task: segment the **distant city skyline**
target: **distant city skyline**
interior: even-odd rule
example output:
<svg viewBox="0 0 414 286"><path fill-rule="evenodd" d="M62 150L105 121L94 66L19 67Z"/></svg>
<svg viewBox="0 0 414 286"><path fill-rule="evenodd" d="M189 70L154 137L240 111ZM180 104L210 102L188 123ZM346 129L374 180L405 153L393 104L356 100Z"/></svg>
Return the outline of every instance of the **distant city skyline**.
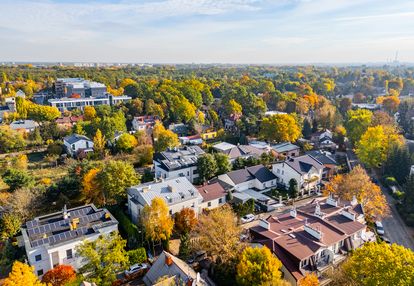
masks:
<svg viewBox="0 0 414 286"><path fill-rule="evenodd" d="M114 0L93 1L49 0L36 1L0 0L2 15L0 19L0 62L110 62L133 63L231 63L282 64L331 63L382 63L393 61L398 50L398 61L414 63L414 1L398 0L197 0L118 1Z"/></svg>

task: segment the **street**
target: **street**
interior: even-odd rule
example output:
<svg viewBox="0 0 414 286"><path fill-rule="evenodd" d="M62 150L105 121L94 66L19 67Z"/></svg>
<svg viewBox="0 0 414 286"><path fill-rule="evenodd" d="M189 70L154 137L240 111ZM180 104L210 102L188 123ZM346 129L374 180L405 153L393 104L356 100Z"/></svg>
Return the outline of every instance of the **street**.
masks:
<svg viewBox="0 0 414 286"><path fill-rule="evenodd" d="M391 243L396 243L404 246L413 250L414 250L414 240L413 238L414 230L406 225L402 219L397 211L394 198L389 194L385 187L381 185L380 181L374 173L371 177L374 177L377 181L382 191L386 198L388 204L390 208L390 215L382 220L385 232L385 236L389 239ZM347 154L352 168L359 164L357 157L353 151L348 140L346 144L347 148Z"/></svg>

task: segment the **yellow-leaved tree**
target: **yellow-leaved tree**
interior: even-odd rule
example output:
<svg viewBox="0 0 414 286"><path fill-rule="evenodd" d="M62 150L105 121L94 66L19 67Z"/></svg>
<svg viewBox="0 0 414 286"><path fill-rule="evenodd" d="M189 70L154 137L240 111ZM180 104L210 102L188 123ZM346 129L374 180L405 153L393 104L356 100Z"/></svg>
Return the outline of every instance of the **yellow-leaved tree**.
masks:
<svg viewBox="0 0 414 286"><path fill-rule="evenodd" d="M272 116L264 118L261 124L260 129L260 136L269 141L284 142L288 141L293 142L297 140L301 134L301 130L299 125L294 115L286 114L277 114Z"/></svg>
<svg viewBox="0 0 414 286"><path fill-rule="evenodd" d="M240 256L239 262L236 267L237 271L236 278L238 285L245 286L258 286L264 283L270 282L274 285L278 285L281 280L281 272L278 270L281 268L282 264L272 253L267 247L254 247L248 247L243 250Z"/></svg>
<svg viewBox="0 0 414 286"><path fill-rule="evenodd" d="M305 277L300 280L299 281L298 285L301 286L317 286L319 285L319 281L317 275L313 273L309 273L305 275Z"/></svg>
<svg viewBox="0 0 414 286"><path fill-rule="evenodd" d="M12 270L9 275L4 281L4 286L51 286L50 284L46 284L42 283L41 282L34 273L34 267L32 267L24 263L17 261L15 261L12 266Z"/></svg>

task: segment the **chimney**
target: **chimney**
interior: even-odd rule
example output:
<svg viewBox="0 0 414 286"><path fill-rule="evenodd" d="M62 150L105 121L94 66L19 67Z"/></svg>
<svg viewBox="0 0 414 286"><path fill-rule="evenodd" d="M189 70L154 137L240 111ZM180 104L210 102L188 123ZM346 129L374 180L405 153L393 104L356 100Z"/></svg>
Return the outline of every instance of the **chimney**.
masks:
<svg viewBox="0 0 414 286"><path fill-rule="evenodd" d="M296 208L293 207L290 211L290 216L294 218L296 218L297 214Z"/></svg>
<svg viewBox="0 0 414 286"><path fill-rule="evenodd" d="M338 203L335 199L334 199L332 194L330 194L326 202L327 204L332 206L337 207Z"/></svg>
<svg viewBox="0 0 414 286"><path fill-rule="evenodd" d="M352 197L351 203L350 201L351 206L354 206L358 204L358 202L355 195Z"/></svg>
<svg viewBox="0 0 414 286"><path fill-rule="evenodd" d="M308 224L306 224L304 228L307 233L308 233L318 240L321 240L322 238L322 233L319 228L315 228L311 226Z"/></svg>
<svg viewBox="0 0 414 286"><path fill-rule="evenodd" d="M68 219L70 215L69 214L67 211L67 208L65 203L63 210L63 219Z"/></svg>
<svg viewBox="0 0 414 286"><path fill-rule="evenodd" d="M172 257L171 256L166 254L165 257L165 263L167 266L171 266L173 263Z"/></svg>

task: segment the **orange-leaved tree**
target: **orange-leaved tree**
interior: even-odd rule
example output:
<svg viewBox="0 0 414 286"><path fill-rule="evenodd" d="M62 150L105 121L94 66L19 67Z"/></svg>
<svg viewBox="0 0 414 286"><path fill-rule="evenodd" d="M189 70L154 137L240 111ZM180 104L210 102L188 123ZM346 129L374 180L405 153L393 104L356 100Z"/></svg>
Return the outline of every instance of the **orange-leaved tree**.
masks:
<svg viewBox="0 0 414 286"><path fill-rule="evenodd" d="M50 283L54 286L62 286L66 284L67 283L74 281L76 278L76 273L72 266L68 265L58 265L58 266L46 272L42 278L42 282L46 283Z"/></svg>

